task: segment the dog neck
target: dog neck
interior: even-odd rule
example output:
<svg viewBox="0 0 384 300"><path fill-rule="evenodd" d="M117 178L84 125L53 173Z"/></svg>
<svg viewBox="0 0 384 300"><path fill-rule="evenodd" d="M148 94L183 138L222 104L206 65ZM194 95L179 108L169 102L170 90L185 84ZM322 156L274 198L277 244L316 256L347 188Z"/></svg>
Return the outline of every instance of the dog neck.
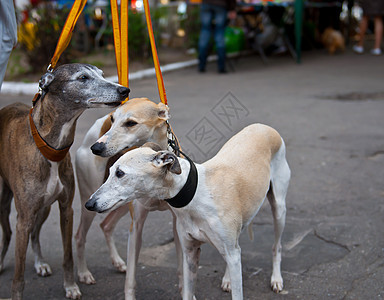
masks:
<svg viewBox="0 0 384 300"><path fill-rule="evenodd" d="M195 194L197 188L198 182L198 174L197 169L193 161L188 158L186 159L189 164L189 169L188 176L185 180L185 175L182 181L180 181L176 184L179 188L177 194L170 198L165 200L170 206L177 208L181 208L187 206L192 200ZM185 169L188 169L188 166L185 166ZM185 171L187 170L182 170Z"/></svg>
<svg viewBox="0 0 384 300"><path fill-rule="evenodd" d="M152 136L151 142L157 143L161 148L162 149L167 149L168 145L167 131L167 127L166 122L162 122L158 127L156 127Z"/></svg>
<svg viewBox="0 0 384 300"><path fill-rule="evenodd" d="M40 137L51 147L57 149L61 149L69 147L73 143L76 126L76 121L85 109L86 108L80 108L75 110L62 107L62 104L51 97L47 94L42 101L38 102L31 113L33 122Z"/></svg>

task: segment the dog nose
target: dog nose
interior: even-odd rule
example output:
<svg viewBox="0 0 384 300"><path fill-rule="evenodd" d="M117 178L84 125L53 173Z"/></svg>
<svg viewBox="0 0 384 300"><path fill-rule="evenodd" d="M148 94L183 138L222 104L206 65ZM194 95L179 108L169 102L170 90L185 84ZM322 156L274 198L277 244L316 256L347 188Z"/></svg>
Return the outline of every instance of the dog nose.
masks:
<svg viewBox="0 0 384 300"><path fill-rule="evenodd" d="M90 210L91 211L95 211L96 209L96 200L95 202L92 198L86 202L85 205L86 209Z"/></svg>
<svg viewBox="0 0 384 300"><path fill-rule="evenodd" d="M92 153L96 155L101 155L103 152L105 148L105 143L102 143L99 142L95 143L95 144L91 146Z"/></svg>
<svg viewBox="0 0 384 300"><path fill-rule="evenodd" d="M131 89L122 86L120 87L118 87L117 90L120 95L124 98L127 98L129 94L130 90Z"/></svg>

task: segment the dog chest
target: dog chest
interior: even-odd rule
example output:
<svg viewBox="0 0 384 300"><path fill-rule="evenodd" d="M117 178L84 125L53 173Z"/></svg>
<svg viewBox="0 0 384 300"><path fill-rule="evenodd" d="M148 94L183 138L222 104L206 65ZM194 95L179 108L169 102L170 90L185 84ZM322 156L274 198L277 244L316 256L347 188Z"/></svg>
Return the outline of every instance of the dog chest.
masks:
<svg viewBox="0 0 384 300"><path fill-rule="evenodd" d="M46 190L44 194L44 200L45 204L49 205L55 201L56 200L56 196L63 190L63 185L60 179L58 169L58 163L54 162L51 162L51 166L49 170L49 176L48 181L46 186Z"/></svg>

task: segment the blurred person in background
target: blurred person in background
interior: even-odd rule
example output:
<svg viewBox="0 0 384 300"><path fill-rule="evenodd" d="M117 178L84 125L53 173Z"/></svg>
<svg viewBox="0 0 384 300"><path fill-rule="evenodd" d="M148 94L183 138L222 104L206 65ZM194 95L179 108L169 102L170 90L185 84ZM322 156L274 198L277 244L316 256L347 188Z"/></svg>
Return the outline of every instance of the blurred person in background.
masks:
<svg viewBox="0 0 384 300"><path fill-rule="evenodd" d="M1 0L0 3L0 91L5 74L9 58L13 48L16 46L17 40L17 25L16 21L15 8L13 0Z"/></svg>
<svg viewBox="0 0 384 300"><path fill-rule="evenodd" d="M362 0L361 6L363 10L363 17L360 23L359 30L360 28L359 37L359 41L353 48L354 53L363 54L364 52L364 40L366 32L367 31L370 19L373 18L374 20L374 33L375 37L374 48L370 50L372 55L381 55L382 53L381 49L381 45L383 33L383 27L384 5L384 0Z"/></svg>
<svg viewBox="0 0 384 300"><path fill-rule="evenodd" d="M235 9L236 5L236 0L202 0L200 14L201 28L198 47L199 47L199 72L205 72L208 53L210 46L210 41L212 28L212 24L214 24L214 37L218 59L218 73L226 73L225 60L226 60L225 37L225 30L227 23L227 18L232 19L236 19L236 13Z"/></svg>

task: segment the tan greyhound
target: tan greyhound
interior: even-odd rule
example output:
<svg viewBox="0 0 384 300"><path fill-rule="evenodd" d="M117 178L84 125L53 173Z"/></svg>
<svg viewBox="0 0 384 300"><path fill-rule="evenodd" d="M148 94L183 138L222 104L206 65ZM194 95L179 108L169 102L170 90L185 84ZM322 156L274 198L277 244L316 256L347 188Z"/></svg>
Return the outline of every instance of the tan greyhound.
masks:
<svg viewBox="0 0 384 300"><path fill-rule="evenodd" d="M31 127L35 129L35 138L39 138L41 143L47 143L49 148L61 153L62 149L68 150L73 142L77 120L85 109L98 107L117 106L128 96L129 89L105 80L102 75L102 71L91 65L79 64L71 64L58 67L53 73L49 72L40 79L40 87L44 96L39 99L29 117L30 108L26 105L19 103L10 105L0 110L0 220L3 233L3 239L0 248L0 272L3 266L4 257L7 251L11 237L11 230L9 219L12 196L18 214L16 230L15 263L15 269L12 287L12 299L21 299L23 295L25 262L28 243L31 236L32 246L35 256L35 268L37 273L42 276L47 276L51 274L51 267L43 260L39 239L40 230L50 211L51 204L57 200L59 205L64 258L63 266L64 270L64 286L67 298L79 299L82 295L74 279L73 269L72 238L73 213L72 204L75 187L73 170L69 153L65 154L57 161L48 160L37 147L31 132Z"/></svg>
<svg viewBox="0 0 384 300"><path fill-rule="evenodd" d="M110 166L110 160L115 161L123 152L132 147L139 146L151 141L159 144L162 149L167 149L168 140L167 135L168 126L166 122L169 118L168 107L162 103L156 104L146 98L135 98L128 101L113 112L97 120L87 133L81 146L76 152L76 172L82 205L81 218L76 235L78 262L78 274L80 282L93 285L96 281L86 265L85 252L86 236L96 213L86 210L84 204L89 198L102 184L105 180L105 175ZM168 210L170 206L164 201L153 201L144 206L138 202L134 202L133 229L129 236L127 260L127 266L117 252L113 236L113 231L117 223L128 211L128 204L112 212L104 219L100 225L104 233L110 252L112 263L119 271L126 271L126 292L134 299L136 283L135 278L137 261L141 246L142 230L149 212L156 210ZM182 255L177 236L175 233L175 244L179 259L180 268ZM178 269L179 275L181 282L181 269ZM174 218L174 229L176 224Z"/></svg>
<svg viewBox="0 0 384 300"><path fill-rule="evenodd" d="M277 131L266 125L256 124L247 127L230 139L212 159L200 165L195 165L191 160L179 158L169 151L156 151L148 147L143 147L127 152L111 167L108 179L92 196L86 204L87 209L98 212L108 212L134 200L141 202L165 200L171 204L177 220L177 228L183 252L183 284L182 295L184 300L193 299L201 243L210 242L223 257L227 264L226 275L230 278L232 299L243 299L241 260L241 252L238 239L241 231L250 224L267 197L272 208L275 233L275 241L273 247L273 265L271 284L273 291L280 292L284 288L280 269L281 259L281 238L285 224L286 207L285 200L290 178L290 171L285 155L285 144Z"/></svg>

